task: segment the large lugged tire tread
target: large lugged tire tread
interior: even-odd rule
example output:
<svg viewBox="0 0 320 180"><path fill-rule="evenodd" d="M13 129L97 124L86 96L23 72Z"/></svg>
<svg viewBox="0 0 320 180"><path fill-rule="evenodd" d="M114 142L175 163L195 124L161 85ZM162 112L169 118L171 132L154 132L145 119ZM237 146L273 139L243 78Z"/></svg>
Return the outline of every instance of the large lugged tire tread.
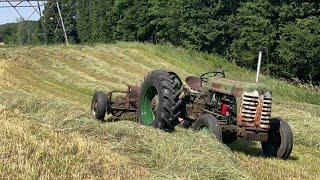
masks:
<svg viewBox="0 0 320 180"><path fill-rule="evenodd" d="M179 98L182 91L182 83L178 76L174 73L160 70L155 70L150 72L145 79L144 83L142 85L141 92L144 92L144 88L150 87L150 84L156 88L157 90L160 101L159 100L158 111L155 115L155 120L153 126L163 129L167 131L173 131L175 126L179 124L178 116L180 112L179 111L179 107L181 102ZM139 112L141 112L140 110L139 108Z"/></svg>

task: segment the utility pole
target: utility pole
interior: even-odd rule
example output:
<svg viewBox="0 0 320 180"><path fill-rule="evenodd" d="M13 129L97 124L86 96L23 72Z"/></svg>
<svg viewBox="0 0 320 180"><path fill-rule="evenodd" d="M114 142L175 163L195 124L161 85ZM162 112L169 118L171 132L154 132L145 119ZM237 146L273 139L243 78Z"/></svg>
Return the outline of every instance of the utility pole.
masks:
<svg viewBox="0 0 320 180"><path fill-rule="evenodd" d="M258 61L257 70L256 79L256 83L260 82L259 81L259 75L261 66L262 54L262 50L260 50L259 53Z"/></svg>
<svg viewBox="0 0 320 180"><path fill-rule="evenodd" d="M61 23L64 34L65 41L67 46L69 45L68 39L65 28L63 19L61 13L58 1L56 1L56 4L58 11Z"/></svg>
<svg viewBox="0 0 320 180"><path fill-rule="evenodd" d="M41 7L39 1L37 1L38 9L40 17L41 25L42 23L43 32L43 36L45 43L46 46L48 43L47 37L47 33L46 28L44 23L46 22L44 22L45 20L42 16Z"/></svg>

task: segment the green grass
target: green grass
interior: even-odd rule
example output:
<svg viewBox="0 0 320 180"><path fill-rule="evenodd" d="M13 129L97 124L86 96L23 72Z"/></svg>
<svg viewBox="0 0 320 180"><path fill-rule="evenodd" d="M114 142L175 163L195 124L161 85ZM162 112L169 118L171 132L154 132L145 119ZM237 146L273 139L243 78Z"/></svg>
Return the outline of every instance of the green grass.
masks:
<svg viewBox="0 0 320 180"><path fill-rule="evenodd" d="M177 48L173 48L169 46L155 45L151 46L147 46L143 44L139 43L121 43L117 44L118 47L130 49L124 52L132 57L139 48L140 58L147 57L151 59L160 59L175 65L180 69L192 74L197 75L201 75L203 72L219 70L224 70L228 78L242 81L255 82L255 72L239 67L226 61L226 60L216 56L204 53L201 53L193 51L187 51L183 49ZM320 105L320 94L319 90L316 90L302 86L300 87L294 86L284 82L282 82L273 78L262 76L259 80L272 88L274 95L275 99L280 101L284 100L304 102L313 104Z"/></svg>
<svg viewBox="0 0 320 180"><path fill-rule="evenodd" d="M3 127L0 131L0 177L5 178L30 179L40 178L45 179L65 179L69 178L84 179L232 179L317 179L320 175L317 168L320 161L320 136L317 132L320 127L320 91L304 87L297 87L263 75L261 80L273 89L274 99L273 114L285 118L293 129L295 140L295 144L292 155L288 161L266 158L262 155L259 143L250 143L243 141L238 141L228 146L221 144L206 135L179 128L173 133L165 133L159 130L139 125L131 120L125 120L117 122L101 123L94 121L89 115L89 108L92 94L97 90L109 91L114 89L125 90L127 84L140 84L147 73L153 69L165 69L175 71L183 78L189 75L199 75L203 72L224 69L230 79L254 81L254 72L238 67L218 57L168 46L137 43L121 43L105 45L86 46L12 47L0 48L0 120Z"/></svg>

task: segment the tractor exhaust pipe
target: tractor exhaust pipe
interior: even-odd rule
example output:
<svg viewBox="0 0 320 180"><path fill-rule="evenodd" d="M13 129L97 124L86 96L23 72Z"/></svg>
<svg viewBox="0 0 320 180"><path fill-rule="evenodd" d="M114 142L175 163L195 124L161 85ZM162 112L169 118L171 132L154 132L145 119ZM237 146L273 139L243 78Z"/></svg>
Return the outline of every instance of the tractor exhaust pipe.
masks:
<svg viewBox="0 0 320 180"><path fill-rule="evenodd" d="M256 79L256 83L260 82L259 81L259 77L261 65L262 56L262 52L260 49L259 54L258 61L257 70Z"/></svg>

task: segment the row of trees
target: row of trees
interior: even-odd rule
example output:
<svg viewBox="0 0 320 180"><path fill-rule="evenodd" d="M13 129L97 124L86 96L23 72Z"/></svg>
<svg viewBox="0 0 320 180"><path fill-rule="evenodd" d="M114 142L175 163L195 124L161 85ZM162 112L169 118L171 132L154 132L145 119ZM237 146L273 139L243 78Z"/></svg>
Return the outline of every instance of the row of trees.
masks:
<svg viewBox="0 0 320 180"><path fill-rule="evenodd" d="M252 68L256 67L257 53L263 47L269 48L270 56L269 70L273 75L290 78L294 77L309 81L320 81L320 14L319 1L306 1L297 0L293 1L257 0L252 1L242 0L231 0L227 1L219 0L196 0L182 1L170 0L166 1L150 0L111 0L107 1L95 0L88 1L84 0L71 1L77 8L73 11L78 20L74 25L78 31L77 41L88 43L95 42L108 42L116 40L163 42L169 42L175 45L221 55L241 66Z"/></svg>
<svg viewBox="0 0 320 180"><path fill-rule="evenodd" d="M38 37L42 30L38 27L38 23L33 21L22 21L21 19L17 19L17 23L10 23L2 25L0 25L0 42L4 42L7 44L17 44L21 45L28 44L37 44L41 43L41 41Z"/></svg>
<svg viewBox="0 0 320 180"><path fill-rule="evenodd" d="M255 0L251 1L245 0L179 0L169 0L163 1L157 0L61 0L60 4L69 38L73 43L88 43L120 41L146 41L155 43L168 42L174 45L221 55L238 65L255 69L258 52L261 48L267 48L269 52L269 62L268 67L272 75L288 78L298 78L305 81L320 82L320 2L316 0L303 1L299 0ZM56 9L45 10L46 29L54 29L57 23L49 23L54 19L58 19ZM64 41L62 33L48 34L48 41L54 43Z"/></svg>

